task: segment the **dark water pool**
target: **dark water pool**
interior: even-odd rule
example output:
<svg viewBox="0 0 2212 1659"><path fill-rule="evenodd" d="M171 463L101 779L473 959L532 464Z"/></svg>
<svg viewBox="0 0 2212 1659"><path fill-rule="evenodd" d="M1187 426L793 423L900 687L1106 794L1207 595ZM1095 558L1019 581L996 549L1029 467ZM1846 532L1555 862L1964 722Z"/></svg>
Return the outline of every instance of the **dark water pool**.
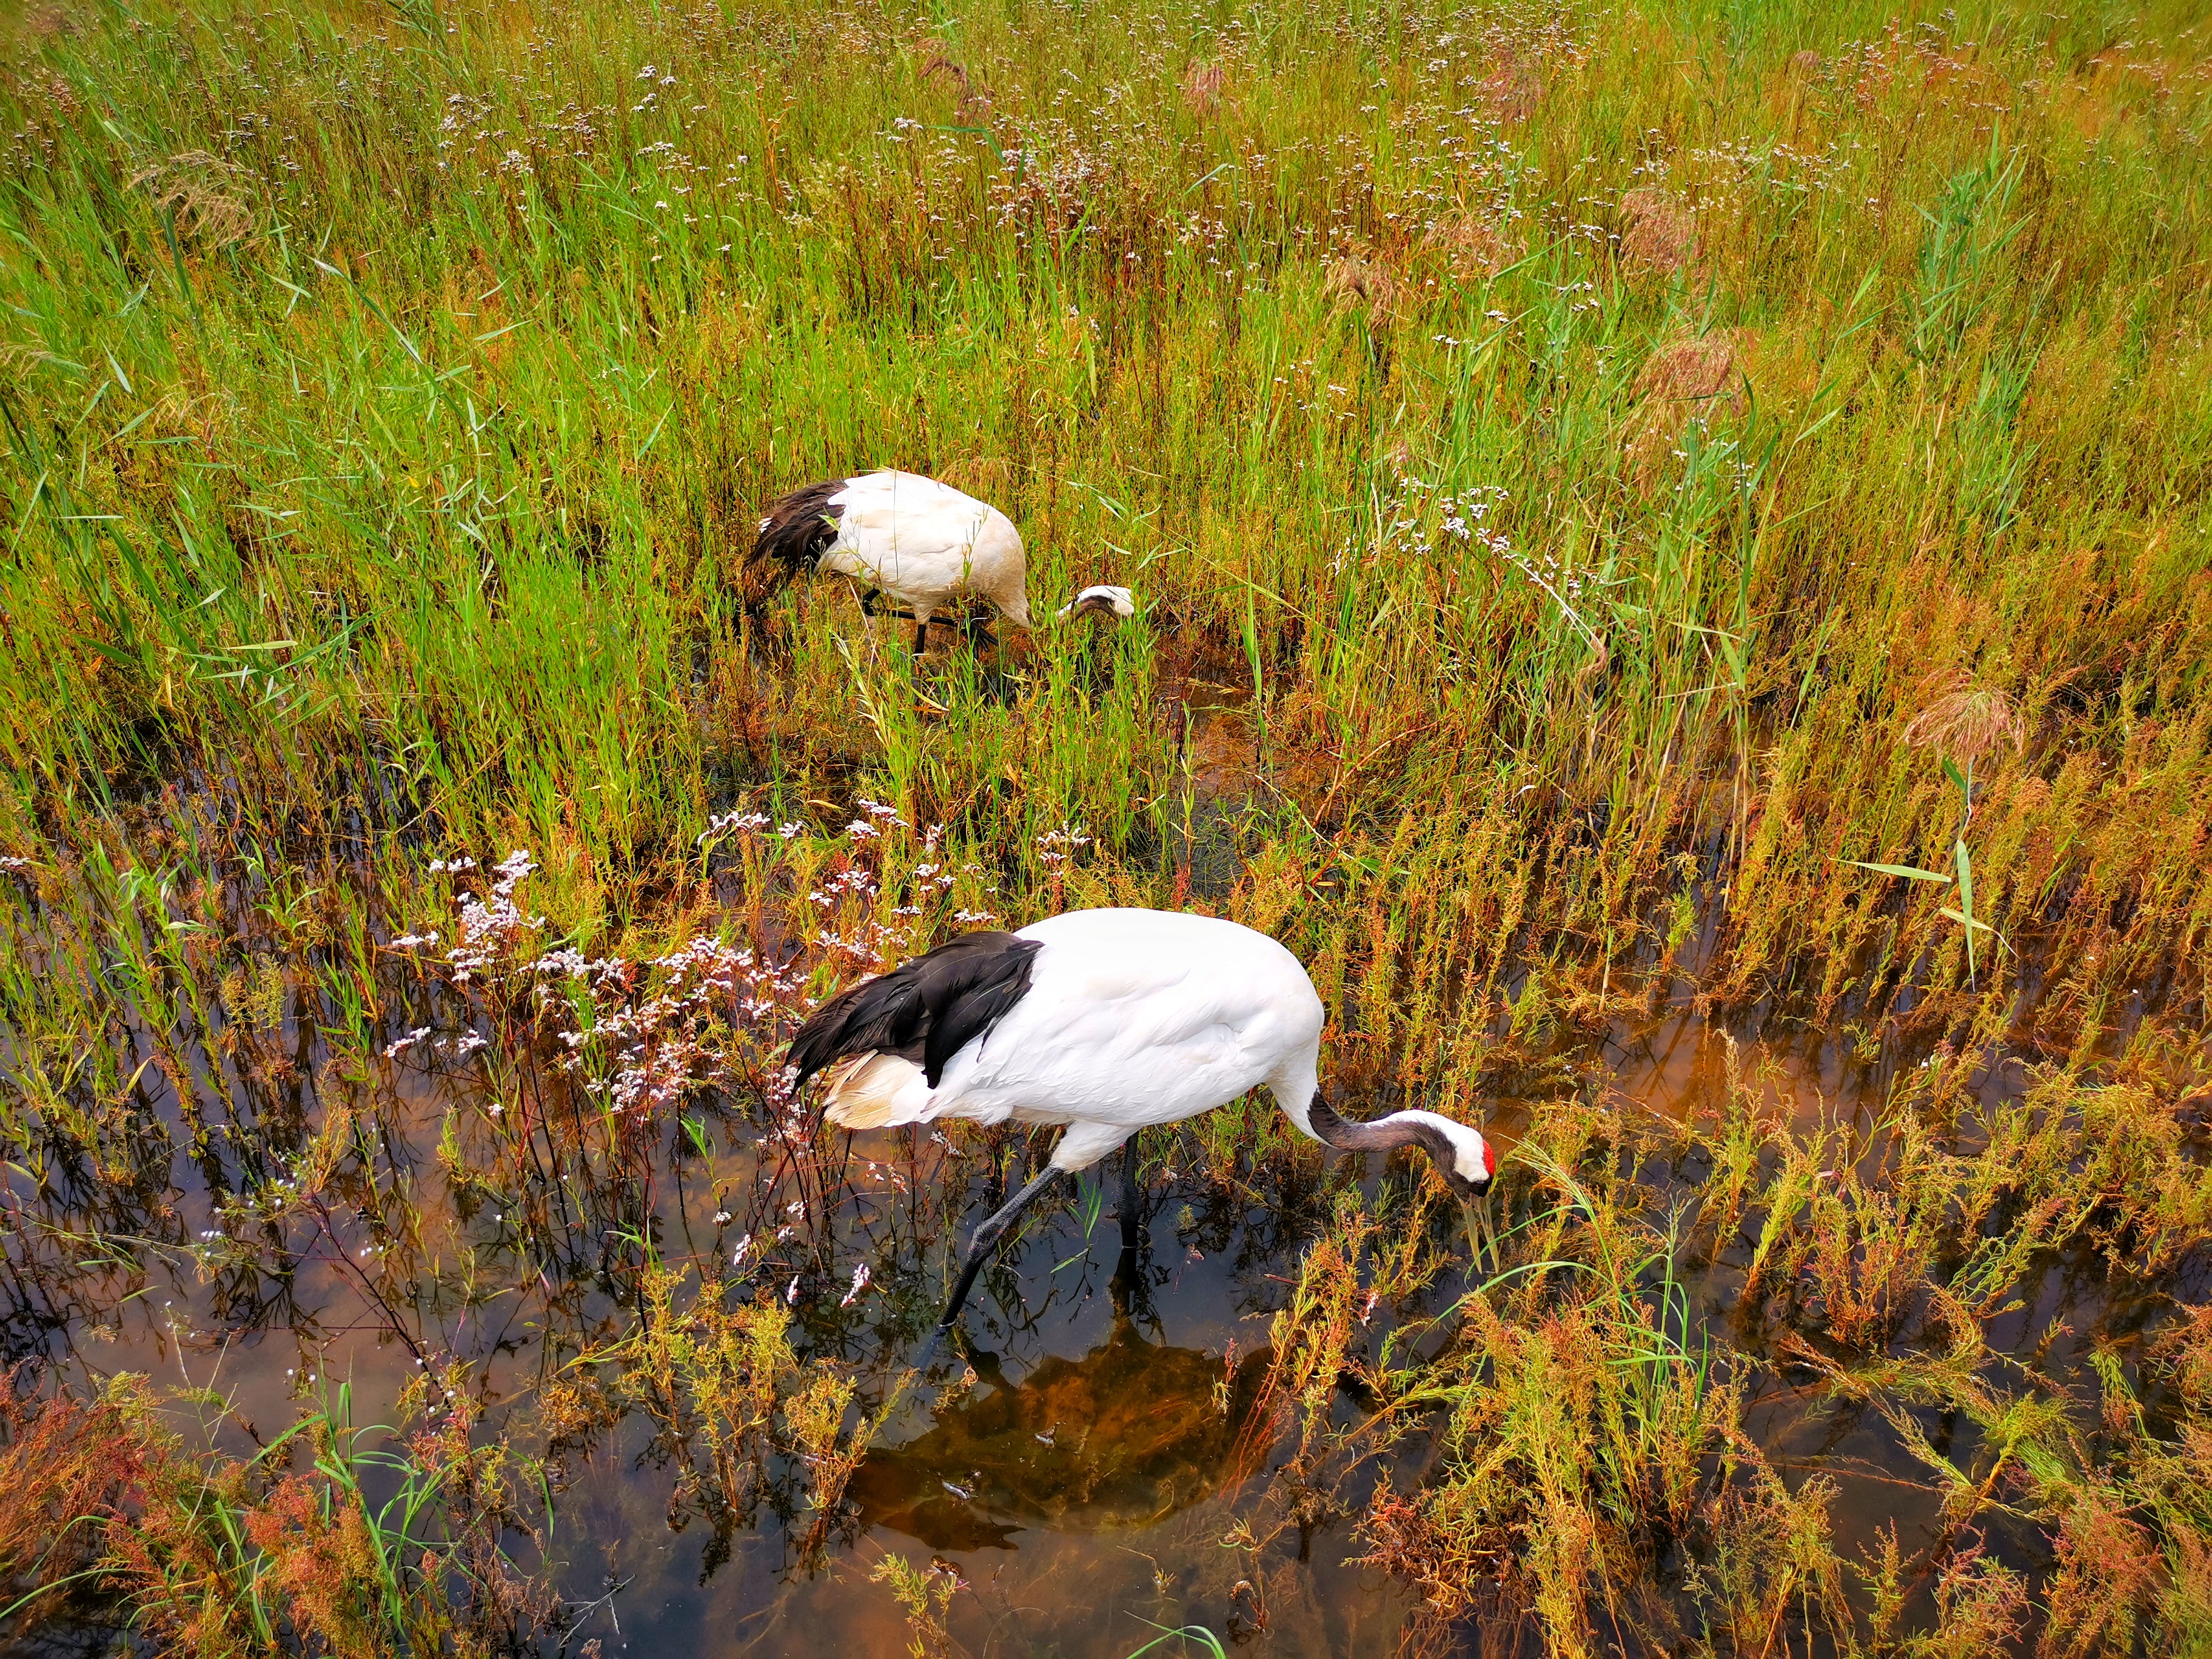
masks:
<svg viewBox="0 0 2212 1659"><path fill-rule="evenodd" d="M376 1110L355 1109L343 1147L315 1139L335 1108L315 1094L329 1058L294 1024L281 1036L298 1057L287 1071L205 1054L204 1101L191 1114L154 1068L137 1085L176 1142L166 1183L110 1180L94 1169L10 1174L4 1329L9 1351L81 1387L126 1370L228 1403L170 1408L186 1440L243 1455L343 1383L354 1424L389 1423L426 1358L482 1405L480 1434L531 1435L532 1399L635 1329L624 1272L645 1241L663 1263L723 1264L769 1228L834 1243L831 1259L873 1264L860 1288L764 1266L774 1241L750 1246L753 1281L796 1304L799 1349L857 1369L864 1403L881 1398L941 1294L952 1229L970 1226L1042 1147L962 1148L888 1132L860 1139L832 1179L801 1170L747 1122L702 1114L620 1175L558 1167L555 1140L516 1133L530 1097L432 1053ZM835 1528L767 1493L738 1525L690 1500L648 1417L635 1410L551 1451L551 1574L574 1618L564 1646L637 1654L893 1654L909 1639L899 1604L870 1574L887 1552L963 1582L948 1618L967 1652L1119 1656L1187 1624L1298 1656L1392 1650L1420 1610L1418 1596L1380 1571L1346 1564L1358 1550L1341 1505L1247 1549L1279 1451L1249 1410L1269 1363L1269 1324L1327 1208L1294 1182L1212 1178L1184 1142L1163 1140L1149 1155L1140 1246L1124 1254L1114 1182L1093 1180L1027 1231L981 1285L963 1322L967 1368L902 1400L853 1475ZM1786 1472L1834 1478L1838 1544L1856 1553L1888 1526L1932 1535L1942 1503L1890 1424L1778 1363L1754 1382L1748 1427ZM1727 1037L1683 1008L1618 1026L1597 1052L1498 1100L1492 1129L1504 1147L1563 1090L1595 1091L1662 1115L1709 1106L1727 1085ZM1740 1045L1737 1057L1798 1111L1876 1107L1911 1055L1874 1056L1802 1031ZM2092 1340L2126 1342L2154 1310L2109 1304L2097 1274L2058 1261L2004 1329L2051 1376L2077 1372ZM325 1159L327 1202L258 1224L250 1193L276 1160ZM1724 1263L1690 1275L1691 1324L1726 1338L1741 1281ZM106 1639L80 1608L71 1620L14 1635L14 1651L72 1651ZM1970 1450L1972 1428L1929 1412L1924 1430L1940 1447ZM1990 1062L1976 1085L1993 1100L2021 1086L2017 1066ZM1445 1643L1510 1651L1512 1638L1472 1630Z"/></svg>

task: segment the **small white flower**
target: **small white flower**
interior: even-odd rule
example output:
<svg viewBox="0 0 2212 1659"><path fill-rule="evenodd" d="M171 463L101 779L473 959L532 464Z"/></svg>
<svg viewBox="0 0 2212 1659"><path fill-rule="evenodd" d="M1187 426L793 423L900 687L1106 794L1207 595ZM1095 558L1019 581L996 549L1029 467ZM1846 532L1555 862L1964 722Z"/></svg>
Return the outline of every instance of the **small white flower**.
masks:
<svg viewBox="0 0 2212 1659"><path fill-rule="evenodd" d="M427 1039L430 1034L430 1028L423 1027L416 1029L386 1047L383 1052L386 1059L395 1059L407 1049Z"/></svg>

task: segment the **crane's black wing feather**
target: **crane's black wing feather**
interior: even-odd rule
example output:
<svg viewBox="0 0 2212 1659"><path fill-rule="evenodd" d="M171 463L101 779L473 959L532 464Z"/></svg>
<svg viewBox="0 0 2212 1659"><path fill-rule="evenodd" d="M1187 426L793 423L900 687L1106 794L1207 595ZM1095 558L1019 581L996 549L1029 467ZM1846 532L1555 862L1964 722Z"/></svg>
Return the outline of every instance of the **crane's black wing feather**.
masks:
<svg viewBox="0 0 2212 1659"><path fill-rule="evenodd" d="M951 1057L972 1041L987 1034L1029 989L1033 958L1042 944L990 929L962 935L884 975L847 988L818 1008L793 1040L786 1061L799 1069L798 1086L843 1058L868 1052L892 1053L921 1066L927 1086L936 1088Z"/></svg>
<svg viewBox="0 0 2212 1659"><path fill-rule="evenodd" d="M811 484L782 496L768 508L762 520L752 559L773 561L793 577L809 575L839 534L842 507L832 504L830 498L842 491L849 481L840 479Z"/></svg>

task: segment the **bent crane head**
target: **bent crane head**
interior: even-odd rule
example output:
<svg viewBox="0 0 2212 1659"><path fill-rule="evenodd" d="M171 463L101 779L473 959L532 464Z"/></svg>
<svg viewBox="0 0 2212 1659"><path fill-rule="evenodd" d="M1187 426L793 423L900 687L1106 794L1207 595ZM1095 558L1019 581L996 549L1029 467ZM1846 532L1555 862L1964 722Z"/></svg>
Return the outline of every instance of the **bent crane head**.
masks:
<svg viewBox="0 0 2212 1659"><path fill-rule="evenodd" d="M1465 1204L1486 1198L1496 1174L1495 1157L1481 1133L1466 1126L1452 1124L1449 1129L1439 1132L1449 1149L1449 1158L1437 1146L1429 1147L1435 1164L1451 1192Z"/></svg>
<svg viewBox="0 0 2212 1659"><path fill-rule="evenodd" d="M1088 586L1080 591L1074 600L1056 611L1056 620L1064 622L1074 617L1089 615L1125 619L1135 616L1136 609L1130 590L1126 587L1101 584Z"/></svg>
<svg viewBox="0 0 2212 1659"><path fill-rule="evenodd" d="M1460 1200L1466 1221L1470 1253L1470 1267L1487 1255L1494 1267L1498 1260L1498 1246L1488 1195L1496 1175L1496 1158L1484 1137L1473 1128L1455 1125L1459 1133L1449 1137L1455 1153L1449 1164L1441 1156L1436 1158L1437 1166L1454 1195Z"/></svg>
<svg viewBox="0 0 2212 1659"><path fill-rule="evenodd" d="M1416 1127L1416 1133L1449 1188L1461 1202L1466 1219L1471 1265L1487 1255L1495 1262L1498 1251L1488 1197L1496 1173L1496 1157L1480 1132L1433 1114L1403 1114L1430 1120Z"/></svg>
<svg viewBox="0 0 2212 1659"><path fill-rule="evenodd" d="M1484 1255L1484 1238L1488 1236L1491 1255L1497 1247L1490 1227L1487 1197L1498 1169L1495 1156L1480 1131L1437 1113L1419 1109L1401 1111L1369 1123L1347 1121L1316 1096L1308 1110L1313 1130L1325 1143L1346 1151L1384 1150L1404 1146L1420 1146L1467 1212L1471 1255L1478 1259Z"/></svg>

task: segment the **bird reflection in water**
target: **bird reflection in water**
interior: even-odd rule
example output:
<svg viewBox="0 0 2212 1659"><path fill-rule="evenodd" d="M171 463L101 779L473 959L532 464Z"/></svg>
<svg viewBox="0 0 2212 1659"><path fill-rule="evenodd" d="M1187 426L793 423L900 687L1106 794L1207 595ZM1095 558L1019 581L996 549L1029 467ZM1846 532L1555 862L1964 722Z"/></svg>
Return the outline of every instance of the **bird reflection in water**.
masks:
<svg viewBox="0 0 2212 1659"><path fill-rule="evenodd" d="M1209 1497L1236 1477L1237 1440L1270 1362L1265 1349L1233 1362L1204 1351L1146 1344L1129 1320L1118 1318L1107 1341L1079 1359L1049 1357L1014 1385L1006 1383L989 1356L973 1356L983 1391L939 1410L933 1427L909 1443L871 1452L848 1489L865 1527L882 1526L913 1537L933 1550L1012 1549L1023 1530L1101 1531L1151 1524Z"/></svg>

